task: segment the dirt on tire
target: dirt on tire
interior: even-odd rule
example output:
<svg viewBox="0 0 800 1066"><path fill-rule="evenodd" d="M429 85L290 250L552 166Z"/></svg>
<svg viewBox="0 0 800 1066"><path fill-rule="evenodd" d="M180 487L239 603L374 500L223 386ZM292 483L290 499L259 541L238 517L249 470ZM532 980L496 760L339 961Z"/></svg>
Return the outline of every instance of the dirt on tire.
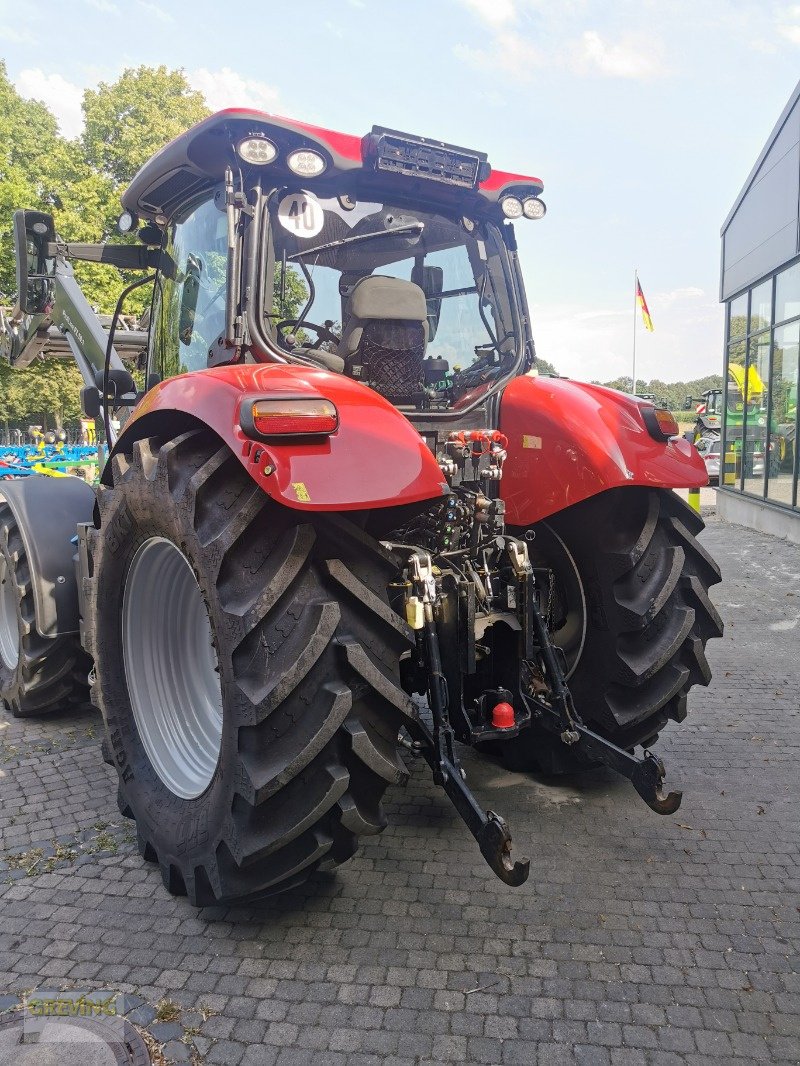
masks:
<svg viewBox="0 0 800 1066"><path fill-rule="evenodd" d="M90 574L86 589L89 617L94 616L88 647L96 662L92 695L105 720L108 750L119 776L119 803L122 813L135 819L141 854L159 864L165 886L173 893L186 893L195 905L254 900L303 882L316 870L337 867L354 853L360 835L380 832L386 824L380 801L386 787L408 777L397 751L398 729L410 702L399 686L399 657L414 643L411 631L387 604L386 587L396 571L396 559L354 524L336 517L293 511L275 504L257 487L232 452L209 431L196 430L166 441L152 438L135 442L132 454L113 458L113 485L100 489L100 529L89 531ZM192 800L172 793L152 767L137 730L127 686L121 635L122 599L128 570L137 548L149 537L165 537L181 550L194 571L208 611L219 666L223 705L221 750L216 770L206 790Z"/></svg>
<svg viewBox="0 0 800 1066"><path fill-rule="evenodd" d="M694 684L708 685L711 676L704 649L708 639L722 635L722 622L708 595L709 588L720 581L720 569L696 538L705 523L675 492L632 487L615 489L591 498L549 519L548 525L566 545L579 573L585 604L586 624L582 650L568 682L576 707L584 721L623 748L652 743L669 720L680 722L686 718L688 692ZM507 760L519 769L536 767L538 746L550 752L554 743L534 732L506 743Z"/></svg>

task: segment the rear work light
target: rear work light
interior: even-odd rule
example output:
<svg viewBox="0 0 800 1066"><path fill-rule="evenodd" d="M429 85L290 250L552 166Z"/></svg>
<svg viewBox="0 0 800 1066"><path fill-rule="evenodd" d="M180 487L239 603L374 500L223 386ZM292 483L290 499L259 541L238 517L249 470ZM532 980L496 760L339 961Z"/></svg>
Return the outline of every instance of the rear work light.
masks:
<svg viewBox="0 0 800 1066"><path fill-rule="evenodd" d="M268 165L276 159L278 153L277 148L271 141L263 137L254 136L243 139L237 146L237 153L245 162L255 165Z"/></svg>
<svg viewBox="0 0 800 1066"><path fill-rule="evenodd" d="M300 436L329 436L338 429L338 415L335 405L327 399L291 398L277 398L251 401L244 404L241 411L241 427L250 437L261 438Z"/></svg>
<svg viewBox="0 0 800 1066"><path fill-rule="evenodd" d="M641 405L640 409L648 431L653 438L660 441L666 441L680 434L678 423L670 411Z"/></svg>
<svg viewBox="0 0 800 1066"><path fill-rule="evenodd" d="M327 166L326 160L318 152L311 150L299 149L290 153L287 158L287 165L292 172L300 176L309 177L316 177L322 174Z"/></svg>

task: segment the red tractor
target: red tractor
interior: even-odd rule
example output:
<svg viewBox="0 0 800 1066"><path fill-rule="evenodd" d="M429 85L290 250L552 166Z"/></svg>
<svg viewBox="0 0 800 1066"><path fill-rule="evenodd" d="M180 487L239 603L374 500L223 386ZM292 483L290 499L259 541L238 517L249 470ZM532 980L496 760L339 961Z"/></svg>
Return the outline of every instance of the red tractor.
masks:
<svg viewBox="0 0 800 1066"><path fill-rule="evenodd" d="M408 776L400 750L424 757L498 876L516 886L528 876L528 861L514 861L506 822L477 803L460 763L458 745L472 745L517 771L556 771L601 763L615 768L660 814L676 811L681 793L662 793L664 766L649 750L668 721L686 718L688 689L711 680L703 646L723 629L707 593L720 571L695 538L703 524L672 490L706 484L705 465L666 412L643 400L593 385L539 375L513 227L544 215L540 180L494 170L482 153L378 127L361 139L243 109L215 114L163 148L141 169L122 198L121 230L139 237L128 244L76 245L57 237L50 215L28 210L15 213L19 298L4 339L9 361L21 368L42 352L68 349L83 373L86 416L103 418L112 449L97 493L78 479L29 478L0 487L0 694L15 715L41 714L90 693L105 722L104 754L118 771L120 811L136 821L141 854L159 863L166 887L199 905L253 899L287 888L352 856L359 836L383 829L382 794ZM154 296L146 332L120 329L123 293L108 332L90 309L72 274L73 258L148 271ZM121 358L139 358L141 389Z"/></svg>

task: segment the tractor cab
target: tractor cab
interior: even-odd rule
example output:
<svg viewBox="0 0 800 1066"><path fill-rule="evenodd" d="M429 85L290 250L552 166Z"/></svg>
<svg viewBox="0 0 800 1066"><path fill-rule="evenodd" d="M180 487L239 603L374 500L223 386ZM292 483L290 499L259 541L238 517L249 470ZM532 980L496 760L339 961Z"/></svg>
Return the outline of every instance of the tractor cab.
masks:
<svg viewBox="0 0 800 1066"><path fill-rule="evenodd" d="M212 116L166 147L142 168L123 197L125 229L147 220L142 236L162 242L162 260L154 301L150 372L162 378L225 363L245 362L298 364L332 371L368 385L410 416L420 413L435 419L457 416L479 405L510 377L533 364L533 348L511 219L539 219L545 212L539 179L493 171L484 154L378 127L360 139L250 111L231 110Z"/></svg>

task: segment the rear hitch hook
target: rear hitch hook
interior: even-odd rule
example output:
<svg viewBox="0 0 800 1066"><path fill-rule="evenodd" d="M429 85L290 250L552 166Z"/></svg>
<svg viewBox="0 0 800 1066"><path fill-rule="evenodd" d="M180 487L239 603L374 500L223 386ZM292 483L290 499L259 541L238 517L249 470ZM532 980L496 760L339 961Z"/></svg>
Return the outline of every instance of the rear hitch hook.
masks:
<svg viewBox="0 0 800 1066"><path fill-rule="evenodd" d="M682 799L682 790L672 791L664 795L662 791L662 787L665 776L665 769L662 760L647 750L630 777L631 782L638 793L651 809L662 815L669 815L674 813L679 809Z"/></svg>
<svg viewBox="0 0 800 1066"><path fill-rule="evenodd" d="M530 859L513 860L511 856L512 842L508 826L504 819L489 809L486 813L486 820L478 838L480 850L493 872L506 884L513 887L518 887L528 879L530 867Z"/></svg>

